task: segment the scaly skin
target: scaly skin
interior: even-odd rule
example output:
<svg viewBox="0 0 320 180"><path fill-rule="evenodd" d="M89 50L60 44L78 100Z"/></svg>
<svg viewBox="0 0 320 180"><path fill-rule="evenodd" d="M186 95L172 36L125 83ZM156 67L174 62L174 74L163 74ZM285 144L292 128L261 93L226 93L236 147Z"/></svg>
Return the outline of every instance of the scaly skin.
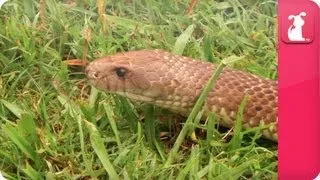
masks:
<svg viewBox="0 0 320 180"><path fill-rule="evenodd" d="M208 80L211 77L217 66L214 64L176 55L160 50L142 50L116 54L98 59L90 63L86 68L86 73L92 85L107 92L114 93L136 100L142 101L156 105L184 115L188 115L202 91ZM277 86L277 82L272 80L268 80L242 71L225 68L218 78L215 86L209 94L205 102L204 108L206 116L211 111L215 112L220 118L219 123L224 126L230 128L234 126L235 119L240 104L246 94L248 95L248 100L245 107L243 125L246 128L256 127L261 124L270 126L262 132L266 138L277 141L278 137L277 134L278 108L277 103L278 97Z"/></svg>

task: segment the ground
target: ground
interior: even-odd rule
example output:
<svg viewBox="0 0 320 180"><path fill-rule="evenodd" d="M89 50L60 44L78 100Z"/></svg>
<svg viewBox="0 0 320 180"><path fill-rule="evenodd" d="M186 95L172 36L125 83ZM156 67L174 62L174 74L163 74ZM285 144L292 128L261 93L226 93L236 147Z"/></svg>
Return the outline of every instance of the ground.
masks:
<svg viewBox="0 0 320 180"><path fill-rule="evenodd" d="M277 179L277 144L261 138L259 132L215 130L213 121L206 125L196 123L189 127L196 127L195 134L188 132L179 149L169 161L168 156L182 127L174 120L179 120L183 122L187 119L145 104L132 103L128 99L101 92L89 86L80 67L67 67L66 60L77 59L91 61L96 58L122 51L145 49L161 49L202 60L218 63L231 56L244 56L245 58L231 65L235 68L244 70L271 79L277 80L276 36L277 31L276 2L261 0L209 1L183 0L172 1L140 0L109 1L97 0L67 0L63 1L47 0L29 1L8 0L0 9L0 132L0 172L9 179L107 179L169 179Z"/></svg>

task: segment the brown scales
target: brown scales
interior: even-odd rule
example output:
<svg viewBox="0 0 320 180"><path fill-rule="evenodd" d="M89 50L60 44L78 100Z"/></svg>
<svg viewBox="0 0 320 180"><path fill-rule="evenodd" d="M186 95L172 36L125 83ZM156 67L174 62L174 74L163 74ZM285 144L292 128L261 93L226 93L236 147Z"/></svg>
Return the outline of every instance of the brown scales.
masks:
<svg viewBox="0 0 320 180"><path fill-rule="evenodd" d="M89 78L93 85L105 91L119 94L127 96L132 99L148 102L163 107L187 116L216 67L216 65L186 57L176 55L160 50L142 50L115 54L99 59L89 64L86 71ZM271 122L273 125L263 132L264 136L270 139L277 140L277 114L278 110L277 103L277 82L272 80L268 80L242 71L225 68L218 78L215 86L209 94L206 100L205 109L209 111L213 111L221 117L221 124L228 127L232 127L240 104L246 93L249 97L244 110L244 127L248 128L258 126L261 124L269 125ZM127 74L123 77L118 77L115 72L117 68L124 68ZM94 72L96 74L93 78Z"/></svg>

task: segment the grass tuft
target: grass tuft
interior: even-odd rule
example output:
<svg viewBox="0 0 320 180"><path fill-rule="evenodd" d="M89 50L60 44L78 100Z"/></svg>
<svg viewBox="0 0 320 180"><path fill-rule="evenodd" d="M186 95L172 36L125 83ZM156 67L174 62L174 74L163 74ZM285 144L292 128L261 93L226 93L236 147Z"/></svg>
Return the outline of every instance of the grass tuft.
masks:
<svg viewBox="0 0 320 180"><path fill-rule="evenodd" d="M199 119L202 112L198 113L201 103L196 106L197 111L190 117L191 121L160 109L135 102L131 102L125 98L101 92L87 85L82 69L67 67L65 61L73 59L83 59L88 61L117 52L141 49L162 49L198 59L219 64L228 62L228 66L272 79L277 80L276 41L276 1L257 0L253 1L238 0L234 1L206 1L184 0L180 1L162 0L108 1L94 0L82 1L68 0L64 1L48 0L27 1L9 0L0 8L0 172L9 179L169 179L277 179L277 144L260 138L262 127L246 130L236 127L235 130L225 131L220 128L216 115L210 115L207 124L200 124ZM234 135L230 142L230 133ZM179 129L181 122L184 128Z"/></svg>

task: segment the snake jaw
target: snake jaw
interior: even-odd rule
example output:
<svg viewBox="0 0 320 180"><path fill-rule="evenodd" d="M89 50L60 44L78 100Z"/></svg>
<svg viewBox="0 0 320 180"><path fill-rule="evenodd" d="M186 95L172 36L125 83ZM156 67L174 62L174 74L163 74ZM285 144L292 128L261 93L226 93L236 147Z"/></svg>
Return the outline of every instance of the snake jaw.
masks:
<svg viewBox="0 0 320 180"><path fill-rule="evenodd" d="M130 99L149 103L151 102L154 102L154 99L151 97L139 95L128 92L116 92L117 95L118 93L118 95L126 97Z"/></svg>

